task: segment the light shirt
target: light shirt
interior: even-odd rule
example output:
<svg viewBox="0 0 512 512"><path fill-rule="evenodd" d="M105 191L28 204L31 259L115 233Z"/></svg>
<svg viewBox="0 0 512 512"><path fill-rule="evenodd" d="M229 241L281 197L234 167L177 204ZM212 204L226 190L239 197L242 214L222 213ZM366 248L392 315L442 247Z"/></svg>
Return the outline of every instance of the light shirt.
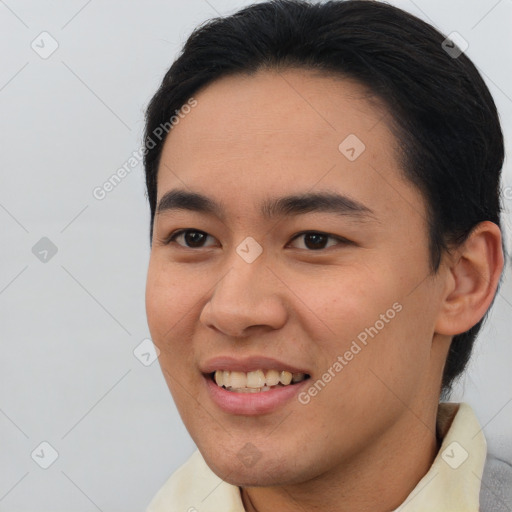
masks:
<svg viewBox="0 0 512 512"><path fill-rule="evenodd" d="M479 496L487 449L485 437L481 427L471 407L465 403L439 403L437 422L438 430L443 440L441 447L429 470L412 491L406 499L394 512L479 512ZM209 468L197 449L188 460L178 469L172 475L154 497L145 512L245 512L239 487L224 482Z"/></svg>

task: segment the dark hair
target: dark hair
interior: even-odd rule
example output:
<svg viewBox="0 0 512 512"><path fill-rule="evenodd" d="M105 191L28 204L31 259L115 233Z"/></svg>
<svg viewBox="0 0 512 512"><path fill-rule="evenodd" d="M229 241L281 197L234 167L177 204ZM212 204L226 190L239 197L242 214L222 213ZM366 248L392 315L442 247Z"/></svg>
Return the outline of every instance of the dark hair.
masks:
<svg viewBox="0 0 512 512"><path fill-rule="evenodd" d="M146 114L145 142L147 150L144 158L147 190L151 213L151 241L157 194L157 172L165 137L152 138L159 126L169 126L169 119L198 91L220 77L235 74L251 74L262 69L302 68L326 72L331 75L355 79L385 105L391 115L390 127L396 136L398 153L404 177L417 186L426 199L429 231L431 271L437 272L443 251L464 241L479 222L489 220L500 226L500 175L504 157L503 137L495 104L485 83L470 59L432 26L410 14L390 5L371 0L329 1L315 4L300 0L275 0L248 6L229 16L212 19L197 27L187 40L181 53L165 75L159 89L149 103ZM443 372L442 395L447 398L455 380L464 370L470 357L475 338L482 325L483 319L467 332L454 336Z"/></svg>

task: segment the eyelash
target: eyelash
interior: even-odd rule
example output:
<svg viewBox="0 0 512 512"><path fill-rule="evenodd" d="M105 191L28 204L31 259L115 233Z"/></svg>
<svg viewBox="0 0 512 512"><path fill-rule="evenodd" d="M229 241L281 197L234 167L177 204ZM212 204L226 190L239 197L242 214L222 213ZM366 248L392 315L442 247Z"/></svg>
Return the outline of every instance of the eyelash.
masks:
<svg viewBox="0 0 512 512"><path fill-rule="evenodd" d="M308 230L309 231L304 231L294 235L290 241L291 242L302 236L313 234L321 235L327 237L328 241L330 239L335 240L342 245L349 245L353 243L346 239L320 231ZM176 238L181 235L189 232L196 233L200 233L208 236L212 236L207 233L203 231L196 229L190 228L185 229L181 229L173 233L163 241L164 245L168 245L173 242L175 242ZM309 252L319 252L327 249L330 247L325 247L318 249L303 249ZM190 247L185 245L177 244L187 249L202 249L205 247Z"/></svg>

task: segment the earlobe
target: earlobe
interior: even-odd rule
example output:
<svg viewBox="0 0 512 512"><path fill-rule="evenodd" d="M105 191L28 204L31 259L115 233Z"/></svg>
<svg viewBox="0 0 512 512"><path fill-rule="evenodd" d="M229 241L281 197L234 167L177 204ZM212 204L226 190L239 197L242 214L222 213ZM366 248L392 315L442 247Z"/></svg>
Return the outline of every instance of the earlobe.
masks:
<svg viewBox="0 0 512 512"><path fill-rule="evenodd" d="M448 270L446 293L436 325L436 332L446 335L456 335L467 331L481 320L490 306L495 294L504 263L501 234L499 227L490 221L484 221L475 227L465 242L455 251Z"/></svg>

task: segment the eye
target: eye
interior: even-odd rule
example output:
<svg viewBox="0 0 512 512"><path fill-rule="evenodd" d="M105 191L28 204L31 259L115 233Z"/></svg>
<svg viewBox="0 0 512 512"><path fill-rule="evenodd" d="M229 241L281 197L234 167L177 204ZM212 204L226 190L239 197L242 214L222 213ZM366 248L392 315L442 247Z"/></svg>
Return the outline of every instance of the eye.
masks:
<svg viewBox="0 0 512 512"><path fill-rule="evenodd" d="M307 249L314 250L318 250L325 249L333 245L340 244L347 244L351 243L348 240L321 232L310 231L300 233L293 238L292 242L301 238L303 238L305 247ZM327 242L331 240L335 242L327 246ZM298 248L304 248L303 246Z"/></svg>
<svg viewBox="0 0 512 512"><path fill-rule="evenodd" d="M302 238L304 242L303 247L297 247L301 249L307 249L313 251L317 251L328 248L333 245L350 244L351 242L343 238L316 231L306 231L296 235L291 241L291 243ZM164 242L166 245L175 242L179 245L186 248L201 248L214 246L216 244L204 245L208 238L214 239L215 238L203 231L189 228L179 230L170 235Z"/></svg>
<svg viewBox="0 0 512 512"><path fill-rule="evenodd" d="M165 244L168 244L172 242L177 242L181 246L189 248L200 248L205 247L204 242L209 238L207 237L213 238L205 232L199 230L191 229L183 229L173 233L170 237L166 239ZM177 240L181 240L185 243L181 243Z"/></svg>

